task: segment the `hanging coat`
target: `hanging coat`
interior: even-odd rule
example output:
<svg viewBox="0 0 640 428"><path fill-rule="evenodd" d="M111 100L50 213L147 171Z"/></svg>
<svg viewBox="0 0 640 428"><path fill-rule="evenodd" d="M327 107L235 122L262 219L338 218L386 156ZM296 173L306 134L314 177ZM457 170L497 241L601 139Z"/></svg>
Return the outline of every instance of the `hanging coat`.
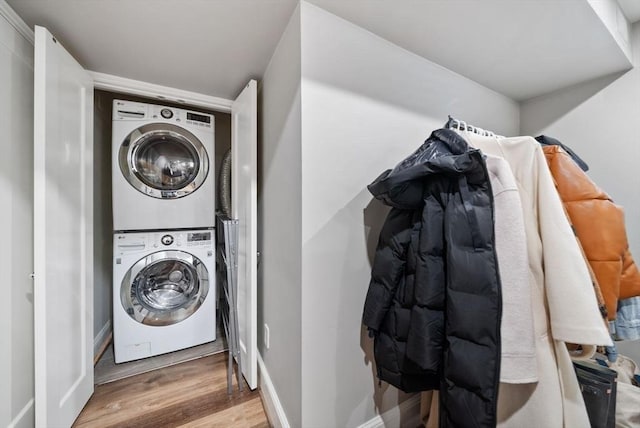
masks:
<svg viewBox="0 0 640 428"><path fill-rule="evenodd" d="M543 148L547 146L560 146L571 158L582 171L588 171L589 167L587 163L582 159L569 147L565 145L556 139L543 135L541 135L535 138L536 140Z"/></svg>
<svg viewBox="0 0 640 428"><path fill-rule="evenodd" d="M379 378L407 392L439 389L442 402L441 427L494 427L496 423L496 408L500 366L500 329L501 307L500 283L494 242L492 193L486 166L481 152L470 148L464 140L453 131L441 129L433 132L429 139L414 153L391 170L387 170L369 186L370 193L392 208L381 232L372 270L372 276L364 307L363 321L375 338L374 351Z"/></svg>
<svg viewBox="0 0 640 428"><path fill-rule="evenodd" d="M543 150L556 185L557 189L600 286L606 305L609 320L615 320L618 307L618 299L640 296L640 273L629 251L623 209L614 203L606 192L602 190L576 165L565 151L560 146L544 146Z"/></svg>
<svg viewBox="0 0 640 428"><path fill-rule="evenodd" d="M583 398L575 374L566 343L582 344L586 355L595 352L595 345L612 345L611 339L600 314L586 263L567 219L540 146L532 137L499 138L482 136L461 130L460 133L470 144L486 153L501 157L509 163L520 191L528 250L538 368L538 383L520 385L501 383L498 407L498 428L541 427L586 427L590 425Z"/></svg>

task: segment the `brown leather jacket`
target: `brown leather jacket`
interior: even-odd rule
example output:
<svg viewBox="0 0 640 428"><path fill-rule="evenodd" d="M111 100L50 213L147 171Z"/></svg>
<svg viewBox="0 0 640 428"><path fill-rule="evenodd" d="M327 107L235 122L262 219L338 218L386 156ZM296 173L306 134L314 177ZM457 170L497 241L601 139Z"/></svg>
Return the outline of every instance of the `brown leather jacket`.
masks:
<svg viewBox="0 0 640 428"><path fill-rule="evenodd" d="M608 195L602 190L579 168L565 151L558 146L545 146L543 150L560 196L600 286L607 308L609 321L616 318L618 300L640 295L640 273L629 251L622 207L615 204Z"/></svg>

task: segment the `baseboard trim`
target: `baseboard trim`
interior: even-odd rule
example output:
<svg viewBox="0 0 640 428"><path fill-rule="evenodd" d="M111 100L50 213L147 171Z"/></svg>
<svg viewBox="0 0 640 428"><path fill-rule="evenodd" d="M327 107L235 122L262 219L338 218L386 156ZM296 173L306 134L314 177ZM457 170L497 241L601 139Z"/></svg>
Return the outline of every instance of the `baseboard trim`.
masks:
<svg viewBox="0 0 640 428"><path fill-rule="evenodd" d="M94 339L93 349L94 361L94 367L106 349L110 342L112 337L111 320L108 320L99 332Z"/></svg>
<svg viewBox="0 0 640 428"><path fill-rule="evenodd" d="M399 426L413 427L420 426L422 425L420 418L420 400L421 394L416 394L393 408L380 415L377 415L357 428L379 428Z"/></svg>
<svg viewBox="0 0 640 428"><path fill-rule="evenodd" d="M259 379L260 393L265 409L266 414L271 426L275 428L290 428L287 418L281 403L277 395L276 391L260 353L258 353L257 357L259 373Z"/></svg>
<svg viewBox="0 0 640 428"><path fill-rule="evenodd" d="M416 394L398 405L380 415L377 415L357 428L381 428L397 426L421 426L420 409L421 394ZM260 353L258 353L257 357L259 376L259 381L260 393L268 420L271 426L275 428L290 428L286 415Z"/></svg>

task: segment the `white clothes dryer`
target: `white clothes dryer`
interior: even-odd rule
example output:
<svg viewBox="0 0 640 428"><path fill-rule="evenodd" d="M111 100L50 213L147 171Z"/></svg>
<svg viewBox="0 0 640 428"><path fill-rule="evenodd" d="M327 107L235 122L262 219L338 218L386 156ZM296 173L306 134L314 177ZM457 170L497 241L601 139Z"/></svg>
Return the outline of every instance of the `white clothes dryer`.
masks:
<svg viewBox="0 0 640 428"><path fill-rule="evenodd" d="M112 142L112 167L113 230L120 231L192 228L207 228L215 225L215 178L213 158L214 154L214 116L171 107L119 100L113 100Z"/></svg>
<svg viewBox="0 0 640 428"><path fill-rule="evenodd" d="M213 229L191 230L114 234L113 303L114 362L120 363L174 351L213 341L216 336L215 238Z"/></svg>

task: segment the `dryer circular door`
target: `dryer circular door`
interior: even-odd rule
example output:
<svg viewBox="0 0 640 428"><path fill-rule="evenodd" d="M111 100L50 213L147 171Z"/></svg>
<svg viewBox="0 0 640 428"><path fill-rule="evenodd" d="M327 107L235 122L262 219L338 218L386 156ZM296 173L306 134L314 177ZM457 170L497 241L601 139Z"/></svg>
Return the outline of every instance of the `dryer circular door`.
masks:
<svg viewBox="0 0 640 428"><path fill-rule="evenodd" d="M119 166L124 177L135 189L149 196L161 199L174 199L184 197L195 191L204 183L209 171L209 159L205 148L200 140L188 130L172 124L152 123L138 127L126 136L119 149Z"/></svg>
<svg viewBox="0 0 640 428"><path fill-rule="evenodd" d="M169 250L153 253L139 260L126 273L121 284L120 295L121 303L126 313L133 319L142 324L153 326L166 326L181 322L197 311L205 300L209 290L209 273L201 260L186 251Z"/></svg>

